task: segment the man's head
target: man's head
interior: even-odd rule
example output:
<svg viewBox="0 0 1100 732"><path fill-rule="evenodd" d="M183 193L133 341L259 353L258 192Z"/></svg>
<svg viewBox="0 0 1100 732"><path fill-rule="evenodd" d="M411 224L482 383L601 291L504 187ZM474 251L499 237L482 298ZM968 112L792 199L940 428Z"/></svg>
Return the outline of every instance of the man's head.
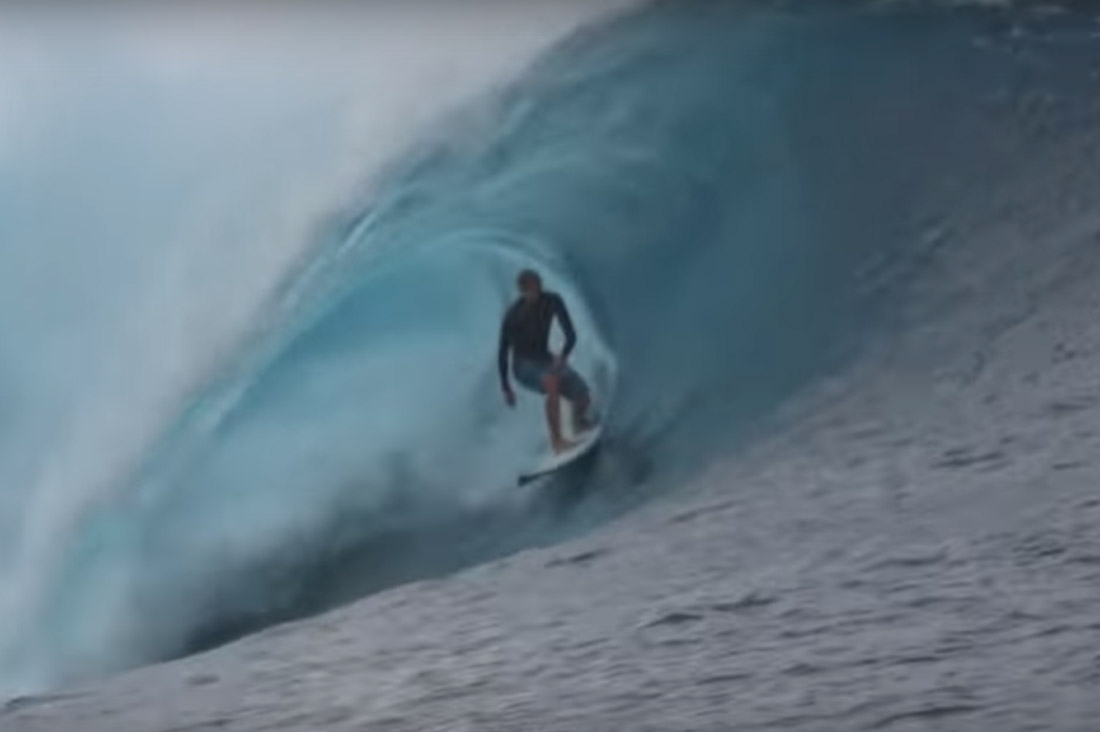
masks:
<svg viewBox="0 0 1100 732"><path fill-rule="evenodd" d="M538 298L542 291L542 284L540 276L533 270L527 269L520 272L517 278L517 286L522 297L529 302L533 302Z"/></svg>

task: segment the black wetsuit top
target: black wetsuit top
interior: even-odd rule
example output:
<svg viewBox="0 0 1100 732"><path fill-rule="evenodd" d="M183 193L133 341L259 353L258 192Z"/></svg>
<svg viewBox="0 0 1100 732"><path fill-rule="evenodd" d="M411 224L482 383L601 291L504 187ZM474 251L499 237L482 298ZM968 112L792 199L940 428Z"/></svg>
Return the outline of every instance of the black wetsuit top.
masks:
<svg viewBox="0 0 1100 732"><path fill-rule="evenodd" d="M508 387L508 355L511 348L516 360L530 360L542 363L549 362L553 357L549 349L549 335L553 320L557 316L565 336L565 341L562 356L567 357L575 346L576 336L572 321L562 298L555 293L543 291L535 302L529 304L521 297L507 311L501 327L498 357L501 385Z"/></svg>

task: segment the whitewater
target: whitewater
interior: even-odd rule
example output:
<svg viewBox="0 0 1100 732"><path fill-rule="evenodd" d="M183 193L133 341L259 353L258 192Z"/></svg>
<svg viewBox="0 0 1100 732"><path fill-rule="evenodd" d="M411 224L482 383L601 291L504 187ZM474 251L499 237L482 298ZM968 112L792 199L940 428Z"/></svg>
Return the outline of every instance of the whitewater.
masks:
<svg viewBox="0 0 1100 732"><path fill-rule="evenodd" d="M1096 448L1100 336L1100 15L1088 4L1037 7L826 3L799 6L691 0L604 3L347 6L308 10L97 10L65 15L5 9L0 78L0 689L0 730L516 729L521 730L932 729L1091 730L1100 711L1100 559ZM580 337L575 366L615 393L606 406L606 444L592 464L527 491L514 484L545 440L536 399L505 409L493 372L497 329L518 268L536 266L573 307Z"/></svg>

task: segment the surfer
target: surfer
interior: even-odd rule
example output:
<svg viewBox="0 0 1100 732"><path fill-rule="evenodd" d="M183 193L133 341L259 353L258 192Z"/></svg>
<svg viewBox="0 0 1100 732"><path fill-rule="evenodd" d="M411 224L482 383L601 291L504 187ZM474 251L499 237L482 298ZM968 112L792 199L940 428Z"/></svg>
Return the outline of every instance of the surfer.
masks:
<svg viewBox="0 0 1100 732"><path fill-rule="evenodd" d="M576 343L576 335L571 318L563 300L558 294L543 290L540 276L532 270L524 270L518 275L517 282L520 296L508 309L501 325L498 360L502 392L508 406L514 407L516 398L509 381L508 369L509 353L513 356L512 371L517 381L528 389L545 395L545 410L553 451L559 455L573 445L562 436L560 402L563 397L572 405L574 433L578 435L592 427L588 414L590 400L588 388L583 379L568 364L568 359ZM549 349L550 328L556 316L565 336L565 344L560 354L554 356Z"/></svg>

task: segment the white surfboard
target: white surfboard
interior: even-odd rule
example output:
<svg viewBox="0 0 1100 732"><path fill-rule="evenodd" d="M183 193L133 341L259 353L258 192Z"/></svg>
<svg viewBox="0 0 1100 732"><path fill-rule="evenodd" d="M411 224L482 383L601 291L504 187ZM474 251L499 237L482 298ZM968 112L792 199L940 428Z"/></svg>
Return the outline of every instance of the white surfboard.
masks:
<svg viewBox="0 0 1100 732"><path fill-rule="evenodd" d="M602 424L597 425L581 434L571 448L561 453L548 455L534 465L531 470L519 477L520 486L541 478L548 476L585 455L598 444L602 433Z"/></svg>
<svg viewBox="0 0 1100 732"><path fill-rule="evenodd" d="M572 405L566 400L562 399L561 410L562 427L566 438L574 443L571 448L561 453L554 454L547 443L542 457L534 462L530 469L520 475L518 481L521 486L551 475L583 457L599 444L608 413L608 409L615 391L616 370L613 361L609 356L598 361L594 366L591 380L593 399L589 409L589 418L595 422L591 428L580 434L572 434Z"/></svg>

